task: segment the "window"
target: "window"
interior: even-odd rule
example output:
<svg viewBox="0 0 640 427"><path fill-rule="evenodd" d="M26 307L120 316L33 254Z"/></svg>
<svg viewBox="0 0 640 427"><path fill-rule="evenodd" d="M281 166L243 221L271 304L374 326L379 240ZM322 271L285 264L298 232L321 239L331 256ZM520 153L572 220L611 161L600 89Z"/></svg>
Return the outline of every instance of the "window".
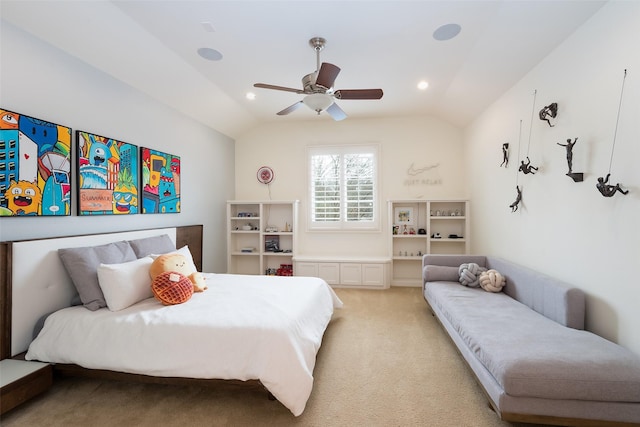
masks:
<svg viewBox="0 0 640 427"><path fill-rule="evenodd" d="M377 177L378 147L374 145L359 146L320 146L308 148L309 167L310 215L309 228L313 230L375 230L379 228L377 193Z"/></svg>

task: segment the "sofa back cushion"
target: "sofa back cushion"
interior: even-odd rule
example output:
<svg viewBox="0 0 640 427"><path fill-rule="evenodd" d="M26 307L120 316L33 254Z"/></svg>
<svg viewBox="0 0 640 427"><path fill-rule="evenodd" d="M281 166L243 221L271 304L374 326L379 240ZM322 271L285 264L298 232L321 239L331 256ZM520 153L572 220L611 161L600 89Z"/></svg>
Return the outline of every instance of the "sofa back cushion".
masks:
<svg viewBox="0 0 640 427"><path fill-rule="evenodd" d="M486 256L486 267L497 270L507 279L503 292L548 318L568 327L580 330L584 329L585 313L585 295L583 291L551 277L525 267L500 258Z"/></svg>

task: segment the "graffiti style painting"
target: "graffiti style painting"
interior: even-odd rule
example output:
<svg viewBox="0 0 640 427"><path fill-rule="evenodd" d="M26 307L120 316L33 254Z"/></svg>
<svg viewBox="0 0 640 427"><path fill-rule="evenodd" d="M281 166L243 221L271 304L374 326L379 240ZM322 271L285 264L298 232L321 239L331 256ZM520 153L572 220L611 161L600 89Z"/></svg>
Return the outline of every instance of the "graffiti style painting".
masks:
<svg viewBox="0 0 640 427"><path fill-rule="evenodd" d="M180 213L180 158L177 156L142 147L141 152L142 190L142 213L148 214L153 213Z"/></svg>
<svg viewBox="0 0 640 427"><path fill-rule="evenodd" d="M71 128L6 110L0 108L0 216L70 216L71 170Z"/></svg>
<svg viewBox="0 0 640 427"><path fill-rule="evenodd" d="M138 203L139 198L138 147L134 145L82 131L77 131L76 135L78 150L78 211L79 215L110 215L135 214L139 212Z"/></svg>

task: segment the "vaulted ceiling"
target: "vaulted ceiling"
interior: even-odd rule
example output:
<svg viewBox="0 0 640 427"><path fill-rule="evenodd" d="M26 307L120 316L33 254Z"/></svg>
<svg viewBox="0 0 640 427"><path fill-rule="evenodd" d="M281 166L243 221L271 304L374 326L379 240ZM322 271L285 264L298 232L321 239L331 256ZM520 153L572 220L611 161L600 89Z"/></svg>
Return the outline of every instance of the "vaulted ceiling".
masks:
<svg viewBox="0 0 640 427"><path fill-rule="evenodd" d="M252 87L257 82L302 89L301 77L316 71L316 53L308 43L312 37L323 37L328 41L319 59L342 68L335 82L335 89L383 88L385 94L381 100L337 100L349 118L419 115L432 115L464 127L521 78L600 8L606 1L553 0L393 1L255 1L125 0L63 1L1 0L0 11L2 19L197 120L234 138L244 130L266 121L324 120L328 124L334 121L324 113L319 116L306 106L285 116L276 116L277 112L302 99L303 95ZM433 33L446 24L458 24L461 30L457 36L448 40L437 40ZM208 60L197 54L200 48L212 49L216 60ZM425 91L415 87L422 79L430 84ZM247 92L254 92L255 100L246 99Z"/></svg>

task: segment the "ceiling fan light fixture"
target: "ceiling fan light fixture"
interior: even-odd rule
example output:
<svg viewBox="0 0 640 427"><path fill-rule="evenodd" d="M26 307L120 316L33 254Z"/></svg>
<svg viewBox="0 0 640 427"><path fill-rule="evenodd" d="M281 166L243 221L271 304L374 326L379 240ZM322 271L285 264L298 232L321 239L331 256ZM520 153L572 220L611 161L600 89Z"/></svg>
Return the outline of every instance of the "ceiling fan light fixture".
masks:
<svg viewBox="0 0 640 427"><path fill-rule="evenodd" d="M322 93L315 93L305 96L303 99L303 103L313 110L317 112L318 114L322 111L326 110L333 102L332 96Z"/></svg>

